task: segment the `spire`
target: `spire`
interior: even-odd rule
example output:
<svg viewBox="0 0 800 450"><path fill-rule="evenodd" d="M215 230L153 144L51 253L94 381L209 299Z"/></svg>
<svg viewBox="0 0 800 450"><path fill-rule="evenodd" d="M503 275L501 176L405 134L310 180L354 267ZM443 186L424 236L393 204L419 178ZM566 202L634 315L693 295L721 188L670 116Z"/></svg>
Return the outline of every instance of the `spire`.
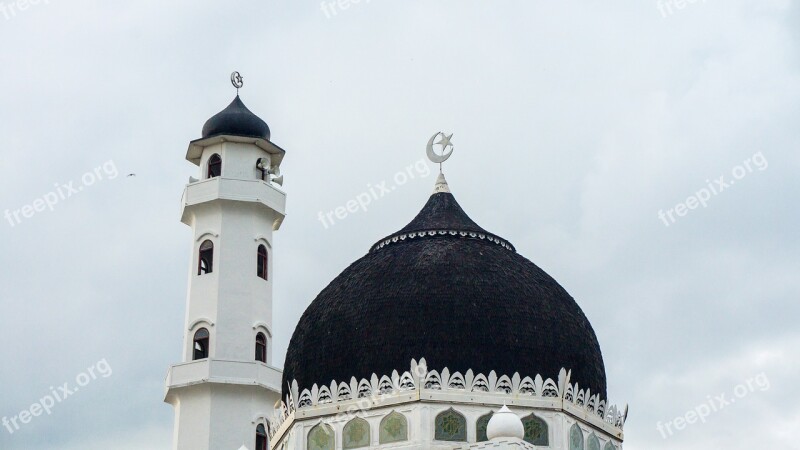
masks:
<svg viewBox="0 0 800 450"><path fill-rule="evenodd" d="M433 193L435 194L440 193L451 193L447 182L443 174L444 173L440 173L437 178Z"/></svg>
<svg viewBox="0 0 800 450"><path fill-rule="evenodd" d="M433 162L440 165L440 170L432 194L422 209L410 223L395 233L386 237L372 246L370 252L379 250L387 245L417 238L423 239L434 238L469 239L484 240L495 243L515 253L515 248L505 240L483 229L467 216L456 200L451 191L444 175L441 171L441 164L451 156L453 152L452 133L448 135L442 132L438 132L429 139L427 147L427 156ZM434 145L441 145L441 154L434 151ZM440 142L436 142L437 138L441 138Z"/></svg>

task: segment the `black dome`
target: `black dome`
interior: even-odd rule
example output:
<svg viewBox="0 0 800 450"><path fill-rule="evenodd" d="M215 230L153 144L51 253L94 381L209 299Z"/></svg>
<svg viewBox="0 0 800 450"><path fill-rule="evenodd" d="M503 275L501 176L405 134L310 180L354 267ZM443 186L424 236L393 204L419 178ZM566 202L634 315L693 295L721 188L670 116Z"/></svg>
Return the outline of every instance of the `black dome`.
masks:
<svg viewBox="0 0 800 450"><path fill-rule="evenodd" d="M202 130L202 138L206 138L221 135L229 135L260 138L266 140L270 140L270 130L267 124L248 109L237 95L233 101L223 110L206 121Z"/></svg>
<svg viewBox="0 0 800 450"><path fill-rule="evenodd" d="M589 321L572 297L551 277L530 261L518 254L509 243L481 228L467 216L449 192L434 193L418 216L399 232L377 243L369 253L349 266L323 290L302 315L288 347L283 376L283 398L287 396L289 383L296 378L300 390L321 385L370 377L374 373L379 376L409 370L411 359L425 358L430 369L482 373L537 375L557 380L561 367L572 371L571 381L606 398L606 376L599 343Z"/></svg>

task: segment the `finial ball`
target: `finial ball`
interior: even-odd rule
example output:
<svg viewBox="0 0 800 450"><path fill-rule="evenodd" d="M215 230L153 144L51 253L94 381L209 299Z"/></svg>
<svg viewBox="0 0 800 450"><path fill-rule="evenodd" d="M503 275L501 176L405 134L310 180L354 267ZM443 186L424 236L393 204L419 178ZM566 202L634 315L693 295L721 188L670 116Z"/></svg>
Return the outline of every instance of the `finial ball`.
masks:
<svg viewBox="0 0 800 450"><path fill-rule="evenodd" d="M499 411L492 416L487 426L487 436L490 440L506 438L511 438L524 439L524 426L521 419L504 405Z"/></svg>

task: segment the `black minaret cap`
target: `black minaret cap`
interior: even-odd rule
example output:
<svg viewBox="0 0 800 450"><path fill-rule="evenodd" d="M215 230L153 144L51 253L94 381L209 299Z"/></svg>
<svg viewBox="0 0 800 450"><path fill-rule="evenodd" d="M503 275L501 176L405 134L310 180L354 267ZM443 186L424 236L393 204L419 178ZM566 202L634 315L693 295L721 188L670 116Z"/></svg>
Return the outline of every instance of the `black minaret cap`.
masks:
<svg viewBox="0 0 800 450"><path fill-rule="evenodd" d="M204 124L202 131L202 139L222 135L228 135L257 138L270 140L270 130L266 122L257 116L248 109L237 95L233 101L223 110L212 117Z"/></svg>

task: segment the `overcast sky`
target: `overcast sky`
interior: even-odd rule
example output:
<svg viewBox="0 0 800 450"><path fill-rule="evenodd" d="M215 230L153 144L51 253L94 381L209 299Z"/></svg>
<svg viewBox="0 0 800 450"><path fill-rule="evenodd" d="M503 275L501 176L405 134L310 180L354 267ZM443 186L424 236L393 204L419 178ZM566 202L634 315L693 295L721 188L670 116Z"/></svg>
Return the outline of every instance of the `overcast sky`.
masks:
<svg viewBox="0 0 800 450"><path fill-rule="evenodd" d="M0 0L0 91L0 213L12 212L0 219L0 416L13 416L91 367L112 369L12 434L0 427L0 448L7 450L170 449L173 409L162 401L167 366L180 361L191 234L178 218L182 186L199 171L184 159L188 141L198 138L204 121L227 105L235 94L227 78L234 69L245 75L242 100L271 126L273 141L287 150L283 166L289 214L274 240L274 361L280 366L297 319L323 287L376 241L406 224L424 204L436 179L433 165L373 204L325 229L317 214L328 212L424 158L427 139L438 130L454 132L455 154L444 166L451 189L465 210L479 225L511 241L519 251L557 279L577 300L593 324L603 350L612 403L630 404L625 449L797 448L800 425L800 297L798 229L800 118L800 8L788 0L712 0L660 7L656 0L618 2L468 1L371 1L323 10L319 2L235 1L108 2L43 0L24 9L11 0ZM737 401L665 438L656 428L722 395Z"/></svg>

